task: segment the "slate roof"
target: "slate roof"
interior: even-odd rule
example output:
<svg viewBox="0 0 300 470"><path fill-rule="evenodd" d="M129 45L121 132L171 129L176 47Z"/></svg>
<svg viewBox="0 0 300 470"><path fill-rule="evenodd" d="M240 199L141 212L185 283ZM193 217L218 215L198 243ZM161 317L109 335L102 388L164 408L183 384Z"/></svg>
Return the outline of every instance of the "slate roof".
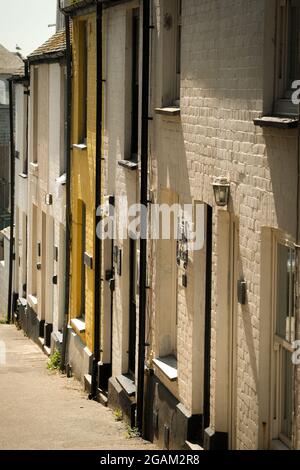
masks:
<svg viewBox="0 0 300 470"><path fill-rule="evenodd" d="M71 12L75 10L90 6L94 4L96 4L96 0L62 0L61 5L61 6L64 11Z"/></svg>
<svg viewBox="0 0 300 470"><path fill-rule="evenodd" d="M51 37L43 44L30 54L27 56L30 62L53 57L62 57L64 54L66 49L65 34L65 30L60 30Z"/></svg>
<svg viewBox="0 0 300 470"><path fill-rule="evenodd" d="M17 54L13 53L8 50L2 45L0 43L0 74L9 75L22 75L24 72L24 63L22 59Z"/></svg>

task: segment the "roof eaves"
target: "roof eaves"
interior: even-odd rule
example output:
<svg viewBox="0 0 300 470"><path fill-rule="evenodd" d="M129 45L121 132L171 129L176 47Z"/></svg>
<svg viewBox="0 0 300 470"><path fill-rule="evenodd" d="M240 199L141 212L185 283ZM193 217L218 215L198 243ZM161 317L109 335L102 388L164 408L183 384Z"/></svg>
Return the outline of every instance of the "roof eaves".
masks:
<svg viewBox="0 0 300 470"><path fill-rule="evenodd" d="M122 4L130 2L132 0L99 0L102 4L104 9L116 6Z"/></svg>
<svg viewBox="0 0 300 470"><path fill-rule="evenodd" d="M67 13L71 13L76 11L82 9L89 7L92 5L97 3L97 0L61 0L60 3L60 7L63 12Z"/></svg>
<svg viewBox="0 0 300 470"><path fill-rule="evenodd" d="M66 53L66 48L62 50L45 53L35 55L31 55L28 59L30 64L40 62L45 62L58 60L65 57Z"/></svg>

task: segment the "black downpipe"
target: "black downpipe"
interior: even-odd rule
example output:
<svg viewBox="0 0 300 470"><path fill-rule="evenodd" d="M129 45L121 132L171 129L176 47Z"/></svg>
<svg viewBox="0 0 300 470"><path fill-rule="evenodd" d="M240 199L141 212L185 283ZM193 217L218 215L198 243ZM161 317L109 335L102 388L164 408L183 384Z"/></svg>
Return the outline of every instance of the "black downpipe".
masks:
<svg viewBox="0 0 300 470"><path fill-rule="evenodd" d="M99 221L97 214L97 208L101 205L102 185L102 109L103 101L102 97L103 85L103 67L102 62L103 58L102 33L102 3L97 2L96 9L97 37L97 75L96 84L97 88L96 119L96 159L95 204L95 216L96 228ZM98 364L100 360L101 348L101 335L100 331L101 325L101 277L102 255L102 240L96 235L95 242L95 279L94 292L95 296L94 301L94 351L91 393L90 398L96 398L97 394Z"/></svg>
<svg viewBox="0 0 300 470"><path fill-rule="evenodd" d="M30 80L29 63L27 59L25 62L25 78L27 81L26 91L27 95L26 104L26 136L25 134L26 140L26 148L25 150L26 154L25 167L24 169L26 174L28 175L29 157L29 144L28 140L29 134L29 102L30 84Z"/></svg>
<svg viewBox="0 0 300 470"><path fill-rule="evenodd" d="M138 378L137 401L137 426L140 432L143 433L144 409L144 389L145 385L144 380L145 358L145 341L147 294L147 273L146 269L147 263L147 223L148 211L144 211L141 215L141 229L140 252L140 276L139 299L139 337L138 360ZM148 164L149 104L149 75L150 63L149 59L150 53L150 0L143 0L143 53L142 76L142 117L141 140L141 173L140 202L142 208L147 208L148 204Z"/></svg>
<svg viewBox="0 0 300 470"><path fill-rule="evenodd" d="M11 79L9 82L9 110L10 132L10 171L11 175L10 200L10 236L9 269L8 296L7 319L7 324L11 323L12 319L12 299L13 277L13 269L14 247L14 225L15 203L15 153L14 130L14 113L13 90L13 83Z"/></svg>
<svg viewBox="0 0 300 470"><path fill-rule="evenodd" d="M61 371L65 371L66 365L66 353L67 345L68 323L69 305L70 285L70 255L71 233L71 137L72 115L72 57L71 48L70 25L70 17L65 14L66 53L67 79L67 111L66 109L67 117L66 140L66 224L65 269L65 304L64 308L65 312L65 318L63 334L62 354L60 367Z"/></svg>
<svg viewBox="0 0 300 470"><path fill-rule="evenodd" d="M212 283L212 207L207 205L206 243L206 285L205 300L206 298L205 307L205 338L204 355L205 359L204 362L205 366L204 373L204 400L203 433L204 437L204 430L210 426L210 391L211 373L210 369L211 365L211 317L212 295L211 289Z"/></svg>
<svg viewBox="0 0 300 470"><path fill-rule="evenodd" d="M111 304L110 313L111 311L110 325L111 329L110 334L110 362L112 367L113 347L113 329L114 301L115 280L114 263L114 246L115 242L114 238L114 234L113 233L113 238L111 242L111 265L112 277L110 286L111 294ZM114 209L115 207L115 199L113 196L113 203ZM115 215L115 209L114 210L114 217Z"/></svg>

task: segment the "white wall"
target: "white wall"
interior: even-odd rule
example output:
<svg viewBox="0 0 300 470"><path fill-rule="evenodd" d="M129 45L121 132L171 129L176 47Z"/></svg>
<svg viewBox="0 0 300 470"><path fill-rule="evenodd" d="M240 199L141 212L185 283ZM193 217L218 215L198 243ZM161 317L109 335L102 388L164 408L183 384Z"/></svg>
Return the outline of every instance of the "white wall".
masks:
<svg viewBox="0 0 300 470"><path fill-rule="evenodd" d="M45 238L46 248L45 255L46 261L42 266L42 270L37 272L38 279L37 304L29 296L29 301L38 313L39 318L53 325L54 331L61 330L63 321L64 275L64 269L63 265L65 249L64 227L65 223L65 187L56 181L62 174L61 163L63 159L64 145L64 85L62 67L58 62L48 64L38 64L39 82L38 90L39 96L39 112L38 121L44 123L38 125L38 165L30 165L29 205L36 204L38 208L38 225L34 228L30 223L31 231L37 229L37 242L42 243L42 213L45 213ZM33 147L33 106L34 98L33 93L34 87L32 83L30 130L31 139L30 152L32 163ZM31 260L29 270L29 278L32 278L32 270L36 268ZM52 195L52 205L46 204L46 195ZM53 285L53 278L58 275L58 285ZM30 221L32 216L30 209Z"/></svg>

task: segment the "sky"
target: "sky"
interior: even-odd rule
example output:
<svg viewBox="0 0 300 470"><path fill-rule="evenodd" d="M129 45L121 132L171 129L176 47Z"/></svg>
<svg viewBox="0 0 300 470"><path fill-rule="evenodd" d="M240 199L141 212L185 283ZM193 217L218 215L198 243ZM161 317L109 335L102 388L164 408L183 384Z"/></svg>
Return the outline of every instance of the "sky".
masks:
<svg viewBox="0 0 300 470"><path fill-rule="evenodd" d="M48 39L51 35L55 33L55 27L48 27L48 25L56 23L56 0L0 0L0 43L12 52L16 52L16 44L21 48L20 53L25 57Z"/></svg>

